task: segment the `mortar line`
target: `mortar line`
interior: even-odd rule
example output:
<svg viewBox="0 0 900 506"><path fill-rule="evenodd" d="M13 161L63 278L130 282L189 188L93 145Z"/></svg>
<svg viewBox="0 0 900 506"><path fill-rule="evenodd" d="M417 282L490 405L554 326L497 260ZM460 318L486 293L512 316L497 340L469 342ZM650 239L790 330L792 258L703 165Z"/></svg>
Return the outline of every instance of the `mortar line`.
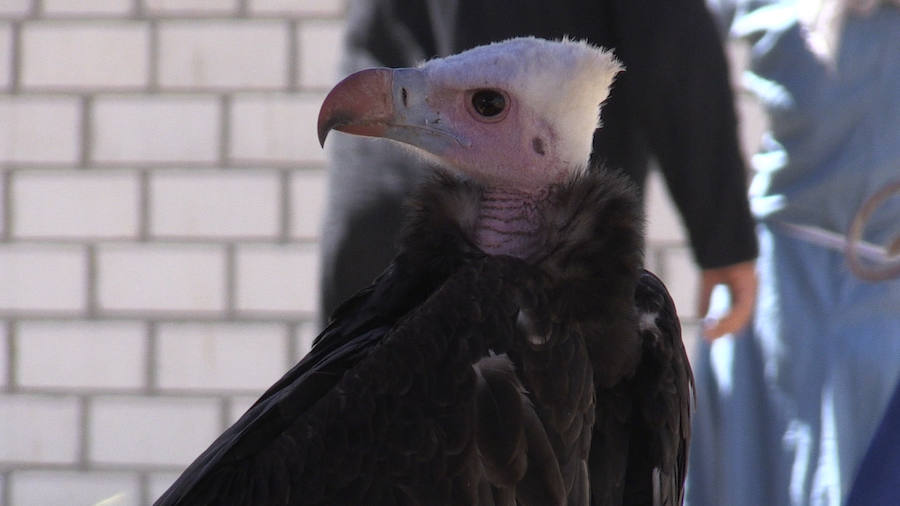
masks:
<svg viewBox="0 0 900 506"><path fill-rule="evenodd" d="M151 189L150 172L146 169L139 170L138 218L137 240L141 242L146 242L150 240L151 219Z"/></svg>
<svg viewBox="0 0 900 506"><path fill-rule="evenodd" d="M98 276L96 244L87 244L86 257L86 280L85 287L86 291L85 295L86 309L88 319L96 319L99 313L98 288Z"/></svg>
<svg viewBox="0 0 900 506"><path fill-rule="evenodd" d="M158 378L157 373L158 359L157 352L158 330L158 323L154 321L147 322L146 333L146 358L144 375L145 389L148 395L154 395L158 393Z"/></svg>
<svg viewBox="0 0 900 506"><path fill-rule="evenodd" d="M3 184L2 207L3 219L2 228L2 236L0 239L4 242L9 242L12 237L13 216L12 195L12 174L13 170L3 170L1 175Z"/></svg>
<svg viewBox="0 0 900 506"><path fill-rule="evenodd" d="M2 476L3 480L4 486L0 492L0 504L7 505L12 504L11 499L11 487L9 486L12 473L11 469L6 471L0 472L0 476Z"/></svg>
<svg viewBox="0 0 900 506"><path fill-rule="evenodd" d="M149 472L140 472L138 475L138 500L140 504L152 504L156 498L150 496L151 491L150 488L150 483Z"/></svg>
<svg viewBox="0 0 900 506"><path fill-rule="evenodd" d="M298 347L297 343L300 330L300 324L294 323L288 323L287 328L287 345L286 349L287 353L287 357L285 357L286 364L286 369L290 369L297 361Z"/></svg>
<svg viewBox="0 0 900 506"><path fill-rule="evenodd" d="M294 92L298 91L300 87L299 79L300 61L299 34L299 21L291 20L288 26L288 45L287 55L288 59L287 70L288 74L287 79L287 89Z"/></svg>
<svg viewBox="0 0 900 506"><path fill-rule="evenodd" d="M10 73L10 92L13 94L18 94L20 90L21 72L21 59L22 45L21 41L22 35L22 30L21 21L18 20L11 23L11 42Z"/></svg>
<svg viewBox="0 0 900 506"><path fill-rule="evenodd" d="M225 93L221 95L219 102L220 114L218 155L220 167L224 168L229 167L231 160L230 161L228 151L231 134L231 130L230 111L233 106L232 95Z"/></svg>
<svg viewBox="0 0 900 506"><path fill-rule="evenodd" d="M159 32L159 23L157 19L153 18L148 21L149 32L148 57L148 75L147 92L151 94L159 92Z"/></svg>
<svg viewBox="0 0 900 506"><path fill-rule="evenodd" d="M292 220L293 199L292 201L293 194L291 186L291 177L292 173L290 169L283 169L280 174L280 196L281 200L279 209L280 217L279 239L282 244L288 243L291 238Z"/></svg>
<svg viewBox="0 0 900 506"><path fill-rule="evenodd" d="M228 243L225 247L225 303L224 320L231 321L235 320L236 310L236 291L237 287L236 276L236 245L232 243Z"/></svg>
<svg viewBox="0 0 900 506"><path fill-rule="evenodd" d="M80 430L79 439L79 444L76 467L81 470L86 470L88 466L89 448L91 440L89 426L89 418L90 400L87 395L78 395L79 423Z"/></svg>
<svg viewBox="0 0 900 506"><path fill-rule="evenodd" d="M219 400L220 400L220 421L220 431L226 430L230 425L230 420L229 413L232 407L233 401L231 398L226 395L222 395Z"/></svg>
<svg viewBox="0 0 900 506"><path fill-rule="evenodd" d="M90 155L93 142L93 133L92 128L93 118L94 100L91 95L86 95L81 99L80 138L80 146L81 150L79 162L79 166L83 169L89 167L90 163Z"/></svg>
<svg viewBox="0 0 900 506"><path fill-rule="evenodd" d="M15 377L19 362L15 359L16 355L16 343L18 331L17 326L13 320L7 320L4 324L6 328L7 342L5 342L7 358L6 385L6 390L13 393L16 389Z"/></svg>

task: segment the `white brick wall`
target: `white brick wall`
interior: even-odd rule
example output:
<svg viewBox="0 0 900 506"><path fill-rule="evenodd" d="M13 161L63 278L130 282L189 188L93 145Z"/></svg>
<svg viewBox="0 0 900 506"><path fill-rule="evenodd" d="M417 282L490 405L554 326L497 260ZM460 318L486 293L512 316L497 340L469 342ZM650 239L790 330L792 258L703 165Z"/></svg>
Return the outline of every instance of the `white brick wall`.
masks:
<svg viewBox="0 0 900 506"><path fill-rule="evenodd" d="M145 24L135 22L54 21L29 24L22 28L22 49L21 82L23 87L38 89L92 88L134 88L146 85L149 73L148 53L150 32Z"/></svg>
<svg viewBox="0 0 900 506"><path fill-rule="evenodd" d="M25 388L40 388L66 390L93 389L137 389L144 385L145 374L144 359L146 353L145 326L139 322L97 321L25 321L18 325L14 346L17 369L16 384Z"/></svg>
<svg viewBox="0 0 900 506"><path fill-rule="evenodd" d="M246 390L256 393L264 390L278 379L285 369L288 339L286 328L282 325L270 324L174 323L159 326L156 340L157 382L160 389L171 390L239 391Z"/></svg>
<svg viewBox="0 0 900 506"><path fill-rule="evenodd" d="M235 97L230 113L232 135L228 150L232 160L253 163L286 163L323 162L325 158L324 152L318 143L316 128L319 107L324 94L283 95L275 94L248 94Z"/></svg>
<svg viewBox="0 0 900 506"><path fill-rule="evenodd" d="M0 3L0 16L9 17L22 17L30 11L31 7L31 0L5 0Z"/></svg>
<svg viewBox="0 0 900 506"><path fill-rule="evenodd" d="M11 77L12 57L12 29L9 23L0 22L0 91L7 89L10 85Z"/></svg>
<svg viewBox="0 0 900 506"><path fill-rule="evenodd" d="M150 245L113 244L101 246L97 254L98 304L101 311L126 312L156 311L178 313L214 313L224 311L226 302L225 257L223 248L203 245Z"/></svg>
<svg viewBox="0 0 900 506"><path fill-rule="evenodd" d="M328 89L339 81L339 65L340 51L323 51L322 47L340 47L343 39L343 23L327 20L316 20L303 23L300 27L297 39L299 59L302 64L297 66L298 74L298 80L301 85L309 87Z"/></svg>
<svg viewBox="0 0 900 506"><path fill-rule="evenodd" d="M8 385L8 381L10 354L10 341L9 341L7 325L5 321L0 320L0 389L2 389Z"/></svg>
<svg viewBox="0 0 900 506"><path fill-rule="evenodd" d="M232 14L237 11L239 0L143 0L144 9L148 12L154 14L183 15L226 14Z"/></svg>
<svg viewBox="0 0 900 506"><path fill-rule="evenodd" d="M72 464L77 461L79 449L80 429L79 415L80 409L76 398L68 396L34 395L5 395L0 398L0 462L54 464Z"/></svg>
<svg viewBox="0 0 900 506"><path fill-rule="evenodd" d="M150 231L153 236L187 238L193 237L274 239L281 231L280 215L281 201L280 176L278 172L259 169L233 171L159 171L151 176L150 195Z"/></svg>
<svg viewBox="0 0 900 506"><path fill-rule="evenodd" d="M43 0L43 11L47 16L62 17L82 17L95 16L100 17L126 15L131 11L132 4L132 0Z"/></svg>
<svg viewBox="0 0 900 506"><path fill-rule="evenodd" d="M78 98L63 96L32 96L0 95L0 167L22 164L77 164L80 156L81 120L81 111Z"/></svg>
<svg viewBox="0 0 900 506"><path fill-rule="evenodd" d="M105 500L114 499L113 506L136 506L140 504L140 487L139 478L136 473L115 473L40 471L16 471L11 475L11 504L18 506L79 505L93 505Z"/></svg>
<svg viewBox="0 0 900 506"><path fill-rule="evenodd" d="M176 474L307 350L316 334L317 239L325 196L324 152L317 143L315 122L323 95L336 80L346 0L0 0L0 505L92 504L114 496L120 505L150 504L172 481ZM649 261L670 282L690 335L696 334L695 273L679 222L658 178L649 185ZM755 146L762 123L745 96L739 106L746 118L743 143Z"/></svg>
<svg viewBox="0 0 900 506"><path fill-rule="evenodd" d="M141 96L120 95L99 98L95 100L91 126L91 136L94 142L91 157L94 162L110 164L127 163L134 164L211 163L217 160L219 151L220 113L219 101L215 97L186 95L164 96L153 95Z"/></svg>
<svg viewBox="0 0 900 506"><path fill-rule="evenodd" d="M251 314L275 312L289 314L296 312L314 313L317 309L318 261L316 250L305 246L286 246L266 245L241 247L237 253L236 279L237 289L237 310Z"/></svg>
<svg viewBox="0 0 900 506"><path fill-rule="evenodd" d="M160 60L159 81L161 86L175 88L251 88L274 89L283 88L287 82L288 24L276 21L236 21L199 23L195 21L164 23L160 28Z"/></svg>
<svg viewBox="0 0 900 506"><path fill-rule="evenodd" d="M106 465L142 464L160 466L183 466L188 464L217 437L223 429L220 406L215 400L205 399L158 397L112 397L104 396L93 400L89 416L88 428L89 434L88 462Z"/></svg>
<svg viewBox="0 0 900 506"><path fill-rule="evenodd" d="M257 14L294 15L309 15L313 16L322 15L334 16L340 14L344 8L345 0L249 0L249 9L252 13Z"/></svg>
<svg viewBox="0 0 900 506"><path fill-rule="evenodd" d="M298 238L314 238L319 234L325 203L326 180L324 174L319 171L298 171L293 174L290 185L292 210L290 222L292 226L291 235Z"/></svg>
<svg viewBox="0 0 900 506"><path fill-rule="evenodd" d="M92 171L54 170L15 172L12 177L11 193L13 220L11 224L12 233L15 237L24 239L51 238L81 239L88 238L137 238L140 191L138 174L130 171Z"/></svg>
<svg viewBox="0 0 900 506"><path fill-rule="evenodd" d="M87 266L84 257L84 249L76 246L58 247L40 244L26 244L0 244L0 284L3 288L0 292L0 312L24 312L76 313L86 307Z"/></svg>

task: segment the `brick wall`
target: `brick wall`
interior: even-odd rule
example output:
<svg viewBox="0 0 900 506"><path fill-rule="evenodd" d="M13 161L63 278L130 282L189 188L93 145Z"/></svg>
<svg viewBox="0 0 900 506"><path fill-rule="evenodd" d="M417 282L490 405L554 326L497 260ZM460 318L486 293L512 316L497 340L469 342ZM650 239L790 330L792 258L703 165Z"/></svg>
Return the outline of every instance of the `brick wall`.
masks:
<svg viewBox="0 0 900 506"><path fill-rule="evenodd" d="M146 504L156 497L192 459L308 348L314 329L318 224L324 196L323 153L316 142L315 119L320 101L335 79L344 4L341 0L0 0L0 505L80 505L115 496L120 504ZM656 177L650 183L650 263L669 280L691 334L695 333L694 296L695 273L679 222Z"/></svg>

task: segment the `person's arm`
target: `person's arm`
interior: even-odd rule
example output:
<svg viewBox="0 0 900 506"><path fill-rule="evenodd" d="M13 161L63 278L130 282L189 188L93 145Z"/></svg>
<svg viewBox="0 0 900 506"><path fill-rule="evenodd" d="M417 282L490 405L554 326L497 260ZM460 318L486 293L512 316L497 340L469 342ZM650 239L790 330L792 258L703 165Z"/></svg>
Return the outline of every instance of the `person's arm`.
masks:
<svg viewBox="0 0 900 506"><path fill-rule="evenodd" d="M710 290L717 284L727 284L732 296L732 311L706 330L707 336L713 338L739 329L749 321L755 300L756 282L753 261L757 255L755 228L746 195L746 172L738 141L736 115L725 55L716 26L702 0L691 0L676 3L656 0L617 1L618 28L621 54L628 68L621 78L630 80L628 105L638 116L639 126L651 151L659 162L668 187L686 225L696 261L703 270L700 296L701 310L705 312Z"/></svg>

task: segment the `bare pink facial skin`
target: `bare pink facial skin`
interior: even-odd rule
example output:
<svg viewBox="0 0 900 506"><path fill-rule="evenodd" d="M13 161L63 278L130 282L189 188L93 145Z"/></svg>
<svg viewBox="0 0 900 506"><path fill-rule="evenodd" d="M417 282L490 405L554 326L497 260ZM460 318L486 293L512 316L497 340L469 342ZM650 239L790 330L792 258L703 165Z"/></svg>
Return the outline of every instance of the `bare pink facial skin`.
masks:
<svg viewBox="0 0 900 506"><path fill-rule="evenodd" d="M381 137L407 144L432 157L448 169L476 181L486 189L477 241L489 251L506 251L519 256L529 248L520 239L541 225L535 221L533 209L551 184L562 183L585 169L590 153L593 133L598 124L600 103L605 100L614 76L622 69L609 52L582 42L520 38L476 48L450 57L430 61L415 69L367 69L347 77L328 94L320 112L318 130L322 144L331 128L351 134ZM476 95L486 92L502 97L488 115L476 105Z"/></svg>

